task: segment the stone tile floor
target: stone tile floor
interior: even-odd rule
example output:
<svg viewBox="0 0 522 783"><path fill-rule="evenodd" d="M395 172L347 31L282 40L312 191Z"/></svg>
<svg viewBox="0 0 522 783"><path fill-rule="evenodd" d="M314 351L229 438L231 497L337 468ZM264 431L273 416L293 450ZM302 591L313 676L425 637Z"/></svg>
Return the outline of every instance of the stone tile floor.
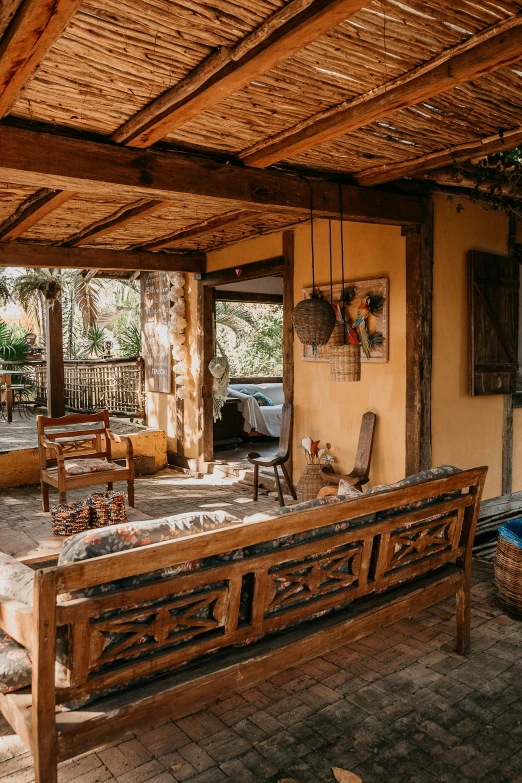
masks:
<svg viewBox="0 0 522 783"><path fill-rule="evenodd" d="M61 765L59 783L279 783L335 783L332 766L356 773L366 783L474 783L478 780L499 783L522 783L522 624L504 615L494 602L491 565L474 563L472 653L467 658L455 654L455 601L445 601L353 644L349 644L208 706L205 710L184 719L143 726L137 734ZM158 476L137 480L137 518L207 507L251 512L249 494L227 481L187 479L169 470ZM0 492L0 548L21 555L32 545L46 545L50 535L48 516L39 511L39 491L32 487ZM0 783L29 783L34 780L31 757L6 722L0 719ZM261 510L275 506L265 498L254 508Z"/></svg>

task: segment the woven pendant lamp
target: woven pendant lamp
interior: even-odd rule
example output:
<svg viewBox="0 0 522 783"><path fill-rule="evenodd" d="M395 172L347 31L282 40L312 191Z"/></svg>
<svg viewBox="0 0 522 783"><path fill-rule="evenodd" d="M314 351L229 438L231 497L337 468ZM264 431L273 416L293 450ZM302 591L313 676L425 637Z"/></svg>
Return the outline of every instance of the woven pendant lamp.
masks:
<svg viewBox="0 0 522 783"><path fill-rule="evenodd" d="M331 380L335 382L357 382L361 380L361 365L360 344L354 345L346 342L346 327L343 323L343 345L332 346L330 350L330 362ZM345 311L344 294L345 287L344 268L343 222L342 205L342 185L339 185L340 207L340 227L341 249L342 282L341 293L341 308L344 315Z"/></svg>
<svg viewBox="0 0 522 783"><path fill-rule="evenodd" d="M335 313L331 304L315 292L315 271L313 213L313 191L310 183L308 183L310 187L310 213L311 235L312 277L312 293L311 298L302 300L297 304L292 313L292 323L301 342L306 345L311 345L314 351L317 346L327 344L333 332L336 321Z"/></svg>

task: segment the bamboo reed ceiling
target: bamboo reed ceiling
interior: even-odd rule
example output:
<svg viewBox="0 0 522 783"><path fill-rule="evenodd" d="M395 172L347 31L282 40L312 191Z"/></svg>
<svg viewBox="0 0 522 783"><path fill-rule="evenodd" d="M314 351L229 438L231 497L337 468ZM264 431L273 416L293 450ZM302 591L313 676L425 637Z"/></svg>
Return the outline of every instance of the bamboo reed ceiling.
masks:
<svg viewBox="0 0 522 783"><path fill-rule="evenodd" d="M52 126L54 132L86 132L108 139L168 90L187 84L213 58L238 46L258 32L278 14L302 11L314 5L308 0L85 0L52 42L7 112L9 124L21 121L31 127ZM235 165L248 154L263 149L270 140L283 138L339 107L387 85L440 57L522 14L522 0L372 0L336 25L264 72L255 74L236 90L209 100L204 109L161 137L170 147L223 156ZM353 130L287 154L283 148L277 166L353 175L376 167L405 161L522 126L522 61L503 64L499 56L498 66L482 77L465 80L442 93L411 102ZM241 215L220 228L205 230L207 222L248 208L242 201L216 201L189 195L158 205L139 207L134 214L81 240L85 247L133 248L173 235L171 248L193 250L220 246L295 223L299 218L290 213ZM69 199L30 224L18 240L58 245L134 205L132 198L71 193ZM39 188L0 182L0 228ZM0 11L0 61L2 55L2 35L7 40L26 0L3 0ZM189 230L192 234L175 239L175 234ZM201 222L201 233L191 230Z"/></svg>

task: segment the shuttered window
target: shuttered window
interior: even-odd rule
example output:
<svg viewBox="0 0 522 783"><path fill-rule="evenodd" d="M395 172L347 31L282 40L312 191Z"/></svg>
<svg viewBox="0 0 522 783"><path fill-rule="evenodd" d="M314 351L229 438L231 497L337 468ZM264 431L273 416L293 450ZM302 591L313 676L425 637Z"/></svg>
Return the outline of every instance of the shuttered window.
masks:
<svg viewBox="0 0 522 783"><path fill-rule="evenodd" d="M470 306L470 395L507 394L515 393L518 368L519 262L504 256L499 256L470 250L469 257Z"/></svg>

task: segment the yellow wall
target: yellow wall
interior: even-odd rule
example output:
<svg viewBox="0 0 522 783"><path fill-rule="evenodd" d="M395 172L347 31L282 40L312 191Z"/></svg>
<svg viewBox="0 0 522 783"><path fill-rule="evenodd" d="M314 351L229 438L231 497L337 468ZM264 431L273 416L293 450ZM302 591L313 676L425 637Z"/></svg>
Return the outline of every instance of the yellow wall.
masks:
<svg viewBox="0 0 522 783"><path fill-rule="evenodd" d="M406 357L405 332L405 242L398 227L353 223L344 223L346 279L351 280L388 276L390 281L389 322L389 362L385 364L363 364L361 383L331 383L329 364L302 362L300 341L295 339L295 442L294 478L298 479L304 466L304 453L297 447L305 436L331 442L339 471L352 469L362 413L370 409L378 415L371 484L393 481L405 475L405 379ZM433 464L454 464L464 468L485 464L489 466L485 497L501 495L503 396L470 397L468 390L468 307L467 252L472 249L501 254L506 253L507 219L503 213L488 212L464 199L464 211L457 213L455 204L439 195L434 198L435 214L433 333L433 386L432 409ZM208 271L249 263L282 254L282 237L281 233L253 239L208 255ZM295 304L301 297L302 289L311 285L309 224L295 228ZM175 448L175 407L169 395L148 395L152 406L151 425L166 428L170 448ZM328 227L327 221L315 221L316 281L320 285L329 282ZM198 443L195 397L185 404L186 429L185 448L187 457L197 457ZM514 491L522 489L522 410L515 410ZM189 348L196 370L196 287L190 275L189 282ZM334 280L340 280L340 248L338 223L334 223Z"/></svg>
<svg viewBox="0 0 522 783"><path fill-rule="evenodd" d="M433 363L432 416L433 449L432 454L433 464L452 464L465 468L481 465L489 465L484 498L501 495L502 482L503 395L494 395L473 397L469 396L469 326L467 252L472 249L505 255L507 250L507 219L505 213L488 211L464 199L464 211L457 213L455 203L450 202L443 196L434 197L435 216L434 235Z"/></svg>
<svg viewBox="0 0 522 783"><path fill-rule="evenodd" d="M405 451L404 435L405 405L405 245L399 228L345 222L344 232L346 281L386 276L390 277L390 361L386 364L363 365L361 383L331 383L329 363L304 362L301 357L301 343L295 338L295 382L294 401L295 411L294 478L299 478L305 464L303 451L297 447L306 436L332 443L337 469L346 472L353 468L361 417L366 410L373 410L378 416L372 473L372 484L396 480L404 475ZM282 253L282 234L272 234L209 254L208 267L210 271L276 256ZM295 229L295 273L294 280L295 304L302 296L302 289L311 285L310 229L308 224ZM329 283L328 221L315 221L316 284ZM340 282L340 254L339 225L334 224L334 282Z"/></svg>
<svg viewBox="0 0 522 783"><path fill-rule="evenodd" d="M361 418L366 410L378 414L371 474L372 485L394 481L404 476L405 462L405 242L398 227L345 222L343 227L346 281L389 276L390 284L389 317L389 362L385 364L362 364L360 383L338 383L330 381L330 363L304 362L301 357L302 348L297 336L294 343L295 388L294 395L295 414L294 465L295 478L299 477L305 465L304 452L298 447L305 436L331 443L337 471L348 472L353 468ZM310 229L308 224L296 228L294 290L295 304L302 298L302 289L311 285ZM327 221L315 221L316 284L329 283L329 242ZM336 221L333 225L334 247L334 282L340 281L340 254L339 225Z"/></svg>

